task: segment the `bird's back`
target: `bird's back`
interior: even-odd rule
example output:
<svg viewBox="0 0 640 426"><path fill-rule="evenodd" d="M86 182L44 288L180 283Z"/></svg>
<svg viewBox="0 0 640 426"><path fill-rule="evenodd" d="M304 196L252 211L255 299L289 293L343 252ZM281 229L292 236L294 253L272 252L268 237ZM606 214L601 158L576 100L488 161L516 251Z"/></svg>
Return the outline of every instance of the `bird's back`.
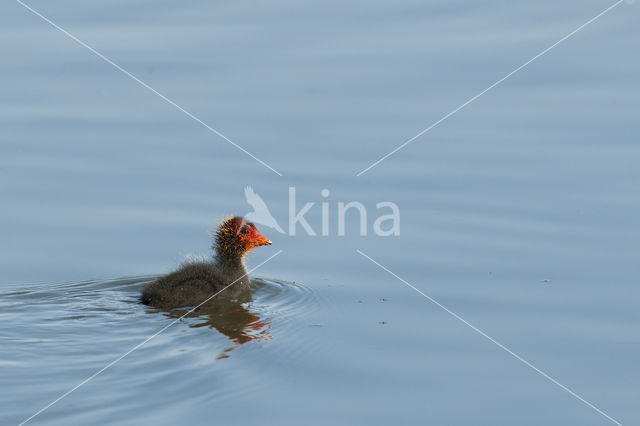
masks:
<svg viewBox="0 0 640 426"><path fill-rule="evenodd" d="M141 302L152 306L169 308L189 306L194 306L215 301L216 298L236 298L245 291L249 290L249 280L240 280L235 283L225 276L216 264L204 262L186 264L176 271L160 278L156 281L147 285L142 292Z"/></svg>

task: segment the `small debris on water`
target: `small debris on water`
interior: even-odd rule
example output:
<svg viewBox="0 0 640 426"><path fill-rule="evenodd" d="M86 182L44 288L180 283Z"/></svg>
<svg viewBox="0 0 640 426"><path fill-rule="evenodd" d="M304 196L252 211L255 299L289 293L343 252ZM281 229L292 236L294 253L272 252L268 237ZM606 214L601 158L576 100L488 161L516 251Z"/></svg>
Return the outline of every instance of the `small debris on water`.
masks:
<svg viewBox="0 0 640 426"><path fill-rule="evenodd" d="M380 298L382 299L378 299L382 302L385 302L390 300L385 298Z"/></svg>
<svg viewBox="0 0 640 426"><path fill-rule="evenodd" d="M545 279L540 282L546 283L550 283L552 281L549 279Z"/></svg>
<svg viewBox="0 0 640 426"><path fill-rule="evenodd" d="M387 323L386 321L380 321L379 324L384 325L388 324Z"/></svg>

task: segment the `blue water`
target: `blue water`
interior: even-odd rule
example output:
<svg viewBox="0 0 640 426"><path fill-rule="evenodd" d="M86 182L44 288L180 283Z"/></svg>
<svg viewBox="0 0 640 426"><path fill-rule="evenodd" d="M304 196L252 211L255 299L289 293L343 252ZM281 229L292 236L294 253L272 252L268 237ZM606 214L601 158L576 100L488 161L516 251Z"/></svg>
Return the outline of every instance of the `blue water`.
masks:
<svg viewBox="0 0 640 426"><path fill-rule="evenodd" d="M614 3L600 0L525 1L272 2L32 1L29 5L283 174L277 175L12 0L0 5L0 318L0 424L18 424L151 335L173 322L177 315L139 305L135 300L142 284L176 268L188 255L208 255L211 231L224 215L249 213L242 189L249 184L264 198L275 218L287 230L289 187L296 187L297 207L315 201L306 219L320 235L323 200L330 210L329 236L310 237L298 226L295 237L261 229L275 244L257 249L248 262L253 267L282 249L282 253L254 272L254 299L249 303L186 317L34 418L27 424L262 424L605 425L614 423L355 251L366 254L623 425L640 423L638 400L640 233L640 84L639 4L626 1L362 176L357 173ZM384 238L371 233L380 201L396 202L401 212L401 235ZM359 236L357 215L348 215L347 236L338 236L337 203L358 201L367 207L368 236Z"/></svg>

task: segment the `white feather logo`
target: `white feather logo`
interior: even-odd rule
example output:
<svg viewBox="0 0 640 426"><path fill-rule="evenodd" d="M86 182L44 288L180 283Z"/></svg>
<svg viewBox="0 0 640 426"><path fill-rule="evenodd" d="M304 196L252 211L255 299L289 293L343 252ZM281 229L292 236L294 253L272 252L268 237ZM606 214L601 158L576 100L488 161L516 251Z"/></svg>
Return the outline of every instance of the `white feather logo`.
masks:
<svg viewBox="0 0 640 426"><path fill-rule="evenodd" d="M247 203L253 208L253 211L248 213L244 216L245 220L260 224L274 229L281 233L285 233L270 212L264 200L248 185L244 190Z"/></svg>

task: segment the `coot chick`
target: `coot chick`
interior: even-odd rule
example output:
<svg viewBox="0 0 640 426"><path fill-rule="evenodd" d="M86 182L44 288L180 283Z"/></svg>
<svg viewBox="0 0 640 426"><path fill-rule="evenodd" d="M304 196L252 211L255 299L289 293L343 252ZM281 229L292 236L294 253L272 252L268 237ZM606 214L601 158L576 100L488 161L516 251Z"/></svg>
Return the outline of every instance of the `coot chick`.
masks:
<svg viewBox="0 0 640 426"><path fill-rule="evenodd" d="M163 308L173 308L189 306L197 306L218 292L223 291L217 296L213 300L219 297L230 298L237 298L250 291L250 283L245 263L245 257L250 250L256 247L264 245L270 245L271 241L262 235L253 223L244 221L241 217L233 217L225 220L217 230L214 240L215 257L212 261L191 263L186 264L176 271L165 276L145 286L140 299L142 303Z"/></svg>

